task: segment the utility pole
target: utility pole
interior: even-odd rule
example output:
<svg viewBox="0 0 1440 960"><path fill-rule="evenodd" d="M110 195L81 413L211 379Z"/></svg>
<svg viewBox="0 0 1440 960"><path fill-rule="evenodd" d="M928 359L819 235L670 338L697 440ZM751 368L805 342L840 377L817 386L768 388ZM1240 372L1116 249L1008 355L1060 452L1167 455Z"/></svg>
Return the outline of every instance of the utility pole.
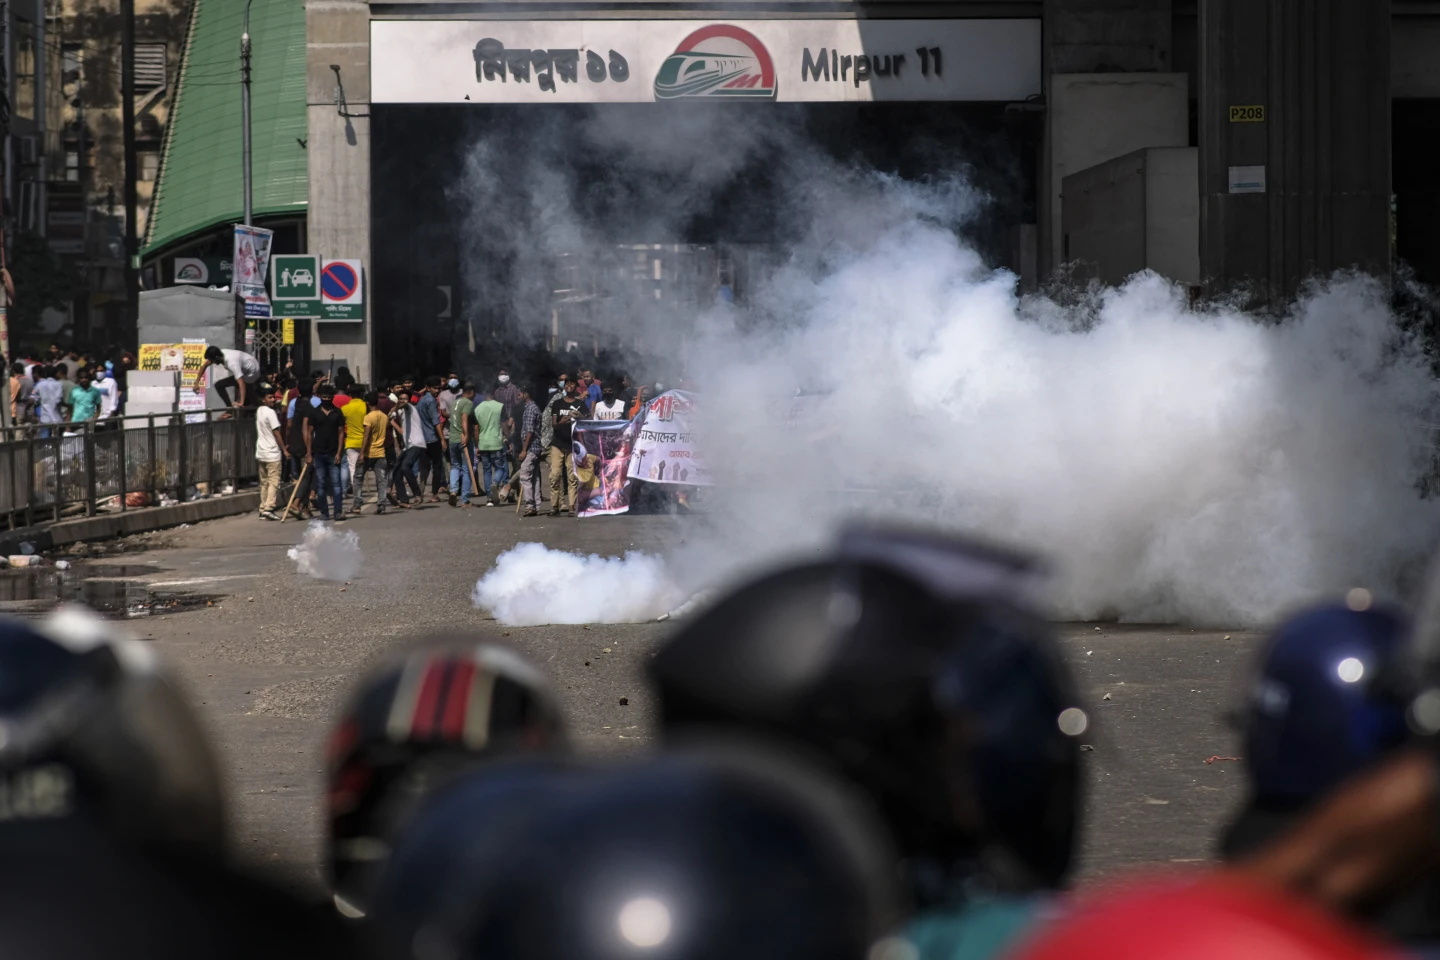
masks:
<svg viewBox="0 0 1440 960"><path fill-rule="evenodd" d="M126 290L127 320L126 341L134 340L131 334L138 336L139 287L138 266L139 249L137 224L138 208L134 102L135 88L135 15L134 0L121 0L122 42L122 81L121 85L124 165L125 243L124 281Z"/></svg>
<svg viewBox="0 0 1440 960"><path fill-rule="evenodd" d="M241 43L242 119L243 212L243 225L252 226L253 207L252 202L251 104L251 42L248 28L251 0L247 0L244 13Z"/></svg>

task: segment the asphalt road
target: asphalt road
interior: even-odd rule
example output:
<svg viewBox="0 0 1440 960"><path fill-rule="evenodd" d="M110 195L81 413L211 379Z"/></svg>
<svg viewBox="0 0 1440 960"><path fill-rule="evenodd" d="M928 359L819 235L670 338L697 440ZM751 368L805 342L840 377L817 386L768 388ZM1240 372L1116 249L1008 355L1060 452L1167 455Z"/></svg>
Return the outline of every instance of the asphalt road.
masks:
<svg viewBox="0 0 1440 960"><path fill-rule="evenodd" d="M546 669L563 695L575 738L583 749L599 753L644 750L654 741L654 708L642 674L647 655L667 636L668 624L502 627L471 606L471 589L498 553L521 541L540 541L555 548L613 555L632 549L657 549L687 534L695 520L660 517L521 519L510 508L453 509L443 505L350 521L366 557L361 571L348 586L301 576L285 552L303 536L304 525L236 517L163 533L122 556L88 561L71 575L144 582L161 591L205 594L213 605L129 621L129 629L157 645L184 682L216 742L229 780L235 843L241 856L318 895L323 743L339 701L360 672L401 645L420 638L497 635ZM1136 865L1188 865L1211 860L1218 830L1243 794L1243 769L1234 760L1204 761L1239 755L1235 737L1223 717L1239 703L1238 682L1259 638L1253 633L1159 627L1074 624L1060 627L1064 650L1097 717L1085 756L1090 788L1080 876L1088 880Z"/></svg>

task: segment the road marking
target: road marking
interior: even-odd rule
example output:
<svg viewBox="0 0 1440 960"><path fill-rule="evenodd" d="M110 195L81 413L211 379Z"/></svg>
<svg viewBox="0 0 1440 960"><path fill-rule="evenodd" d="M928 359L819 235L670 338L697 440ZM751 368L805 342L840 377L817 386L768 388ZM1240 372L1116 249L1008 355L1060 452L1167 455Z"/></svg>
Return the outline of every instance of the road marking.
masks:
<svg viewBox="0 0 1440 960"><path fill-rule="evenodd" d="M147 586L154 588L163 587L176 587L197 585L238 579L255 578L262 576L262 574L238 574L234 575L228 575L204 577L181 580L148 582Z"/></svg>

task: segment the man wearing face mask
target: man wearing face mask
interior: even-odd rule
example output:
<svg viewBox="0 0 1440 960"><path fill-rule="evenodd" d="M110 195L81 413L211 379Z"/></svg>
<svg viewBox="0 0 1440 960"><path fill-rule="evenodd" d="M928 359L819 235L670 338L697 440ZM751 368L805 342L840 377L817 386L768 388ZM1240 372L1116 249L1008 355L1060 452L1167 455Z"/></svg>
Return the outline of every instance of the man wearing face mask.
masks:
<svg viewBox="0 0 1440 960"><path fill-rule="evenodd" d="M607 383L602 387L601 400L595 404L592 413L592 418L596 420L620 420L625 419L625 403L618 398L614 386Z"/></svg>
<svg viewBox="0 0 1440 960"><path fill-rule="evenodd" d="M322 384L318 391L322 405L313 409L305 422L304 435L308 462L314 472L318 504L323 519L338 521L344 520L340 465L343 459L343 446L345 431L344 415L334 407L335 388L329 384Z"/></svg>
<svg viewBox="0 0 1440 960"><path fill-rule="evenodd" d="M518 446L515 435L516 422L522 411L519 388L513 383L507 368L501 367L497 376L497 386L490 397L502 404L501 421L501 429L503 441L502 456L506 462L506 478L515 476L518 469ZM502 492L501 502L511 502L507 485L506 490Z"/></svg>
<svg viewBox="0 0 1440 960"><path fill-rule="evenodd" d="M553 504L549 515L557 516L565 512L574 512L577 481L575 474L572 443L574 423L586 416L586 405L575 380L566 378L563 392L557 394L551 404L552 434L549 455L550 482ZM567 489L569 506L567 510Z"/></svg>

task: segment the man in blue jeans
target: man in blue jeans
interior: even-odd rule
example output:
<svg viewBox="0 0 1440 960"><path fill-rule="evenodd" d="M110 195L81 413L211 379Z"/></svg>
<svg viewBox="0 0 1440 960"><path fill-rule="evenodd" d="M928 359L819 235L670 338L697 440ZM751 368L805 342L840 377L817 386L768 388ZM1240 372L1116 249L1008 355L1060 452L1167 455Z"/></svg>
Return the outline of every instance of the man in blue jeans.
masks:
<svg viewBox="0 0 1440 960"><path fill-rule="evenodd" d="M306 461L314 472L317 502L322 518L339 522L343 519L343 494L341 486L341 464L343 456L346 427L344 415L334 404L336 390L332 384L324 383L316 389L322 403L312 410L305 423L304 434L307 453Z"/></svg>
<svg viewBox="0 0 1440 960"><path fill-rule="evenodd" d="M449 502L452 507L457 505L457 490L461 504L470 506L474 462L474 407L475 385L467 382L462 387L461 396L453 401L449 414L448 441L451 459L450 488Z"/></svg>
<svg viewBox="0 0 1440 960"><path fill-rule="evenodd" d="M508 478L508 464L505 457L502 424L503 404L492 397L475 406L473 414L477 429L477 445L482 471L482 492L488 494L487 506L495 506L504 495L502 489Z"/></svg>

